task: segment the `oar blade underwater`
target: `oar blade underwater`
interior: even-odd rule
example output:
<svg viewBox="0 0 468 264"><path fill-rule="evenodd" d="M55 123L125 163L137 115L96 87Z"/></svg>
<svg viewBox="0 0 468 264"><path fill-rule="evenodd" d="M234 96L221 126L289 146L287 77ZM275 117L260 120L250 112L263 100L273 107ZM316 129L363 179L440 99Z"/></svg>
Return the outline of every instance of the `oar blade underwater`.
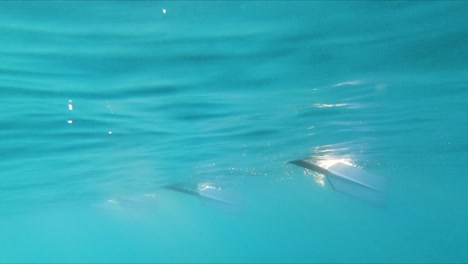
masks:
<svg viewBox="0 0 468 264"><path fill-rule="evenodd" d="M339 162L331 166L327 169L324 168L305 160L297 160L289 163L291 163L305 168L325 175L333 189L337 191L372 204L381 206L385 204L387 184L384 178L370 174L364 171L349 165Z"/></svg>
<svg viewBox="0 0 468 264"><path fill-rule="evenodd" d="M164 189L198 198L201 204L205 206L225 211L231 213L239 213L242 208L240 201L237 197L221 188L209 184L189 183L181 183L168 185L161 187ZM164 205L163 193L156 192L154 193L147 193L108 199L104 201L93 204L93 206L107 212L127 217L141 217L150 215L158 209L160 205Z"/></svg>
<svg viewBox="0 0 468 264"><path fill-rule="evenodd" d="M164 188L174 191L198 197L201 203L206 206L222 210L227 212L236 213L241 211L241 204L238 198L222 189L215 188L211 186L200 189L197 187L190 184L175 184L173 185L165 186Z"/></svg>
<svg viewBox="0 0 468 264"><path fill-rule="evenodd" d="M241 202L240 204L239 199L230 193L225 192L227 191L216 189L206 189L200 192L200 197L199 195L200 200L203 205L222 210L226 212L235 213L239 213L241 210Z"/></svg>

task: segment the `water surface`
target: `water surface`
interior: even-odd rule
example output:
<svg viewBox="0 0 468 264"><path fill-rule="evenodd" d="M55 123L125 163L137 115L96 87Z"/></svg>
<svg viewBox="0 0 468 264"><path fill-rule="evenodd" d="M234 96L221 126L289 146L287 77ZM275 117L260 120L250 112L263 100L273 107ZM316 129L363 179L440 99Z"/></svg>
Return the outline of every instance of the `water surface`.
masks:
<svg viewBox="0 0 468 264"><path fill-rule="evenodd" d="M468 156L467 126L468 38L467 3L460 1L387 2L255 1L144 1L66 2L56 1L22 2L8 1L0 3L0 148L0 233L0 262L354 262L468 262L466 191L468 180L464 164ZM305 157L346 159L364 170L386 178L391 183L386 207L376 207L333 191L326 182L323 186L316 175L286 162ZM212 184L240 198L242 211L229 213L202 205L198 198L161 188L179 182Z"/></svg>

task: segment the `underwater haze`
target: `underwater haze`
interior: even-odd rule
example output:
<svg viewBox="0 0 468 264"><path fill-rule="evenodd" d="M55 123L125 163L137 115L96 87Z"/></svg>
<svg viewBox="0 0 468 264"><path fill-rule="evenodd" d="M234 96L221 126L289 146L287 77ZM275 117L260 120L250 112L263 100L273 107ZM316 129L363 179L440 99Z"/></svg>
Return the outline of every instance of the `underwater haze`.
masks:
<svg viewBox="0 0 468 264"><path fill-rule="evenodd" d="M108 263L163 262L216 263L413 262L435 263L468 262L468 171L466 165L468 158L468 1L1 1L0 6L0 263L104 262ZM388 181L385 204L375 205L336 191L324 175L288 162L301 159L340 161Z"/></svg>

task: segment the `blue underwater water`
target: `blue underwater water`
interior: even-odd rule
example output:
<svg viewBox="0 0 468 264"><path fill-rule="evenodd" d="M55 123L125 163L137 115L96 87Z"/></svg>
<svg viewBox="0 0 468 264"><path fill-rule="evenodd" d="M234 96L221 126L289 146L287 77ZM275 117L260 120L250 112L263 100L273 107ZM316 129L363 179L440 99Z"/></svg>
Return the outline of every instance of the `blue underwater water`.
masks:
<svg viewBox="0 0 468 264"><path fill-rule="evenodd" d="M159 262L241 262L252 263L349 262L423 263L468 262L468 194L468 138L468 2L459 1L1 1L0 10L0 262L104 262L108 263ZM339 192L322 175L287 162L304 158L345 161L365 172L387 180L386 203L378 206Z"/></svg>

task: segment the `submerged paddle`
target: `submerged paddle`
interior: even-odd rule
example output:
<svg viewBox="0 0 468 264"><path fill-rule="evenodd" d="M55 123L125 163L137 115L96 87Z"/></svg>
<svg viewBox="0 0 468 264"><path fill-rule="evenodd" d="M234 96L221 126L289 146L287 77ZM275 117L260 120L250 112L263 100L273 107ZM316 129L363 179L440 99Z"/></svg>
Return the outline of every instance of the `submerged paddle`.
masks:
<svg viewBox="0 0 468 264"><path fill-rule="evenodd" d="M231 212L236 212L240 211L241 206L237 199L228 193L223 190L215 188L210 187L201 189L201 190L196 187L184 183L182 184L175 184L164 186L163 188L182 193L198 197L202 203L204 205Z"/></svg>
<svg viewBox="0 0 468 264"><path fill-rule="evenodd" d="M349 165L339 162L333 165L328 168L324 168L305 160L296 160L288 162L293 164L325 175L333 189L340 192L375 205L385 205L387 184L385 178L370 174L364 171Z"/></svg>

